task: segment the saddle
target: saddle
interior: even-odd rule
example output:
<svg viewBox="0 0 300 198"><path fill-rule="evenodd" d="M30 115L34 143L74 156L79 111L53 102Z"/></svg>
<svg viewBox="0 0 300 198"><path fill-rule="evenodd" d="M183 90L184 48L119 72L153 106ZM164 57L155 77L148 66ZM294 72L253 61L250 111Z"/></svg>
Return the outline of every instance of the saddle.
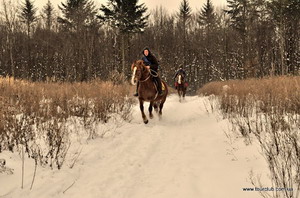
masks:
<svg viewBox="0 0 300 198"><path fill-rule="evenodd" d="M186 81L184 84L184 87L188 87L188 83ZM175 82L175 88L177 88L179 84L177 83L179 82Z"/></svg>

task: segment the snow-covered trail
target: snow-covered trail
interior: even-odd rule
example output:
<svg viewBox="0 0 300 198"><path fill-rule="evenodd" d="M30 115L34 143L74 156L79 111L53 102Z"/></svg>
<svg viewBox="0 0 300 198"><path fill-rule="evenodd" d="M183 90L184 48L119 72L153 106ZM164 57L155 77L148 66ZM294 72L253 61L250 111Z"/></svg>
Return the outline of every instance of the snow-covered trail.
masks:
<svg viewBox="0 0 300 198"><path fill-rule="evenodd" d="M20 175L16 169L20 169L20 163L15 168L16 174L0 178L0 194L6 197L28 197L32 198L43 197L102 198L233 198L258 198L259 194L255 192L243 192L242 188L252 187L249 178L249 170L265 166L255 146L245 146L241 144L232 145L228 143L228 139L223 132L226 128L224 123L218 123L213 115L206 114L202 97L187 97L183 103L179 103L176 95L168 98L163 111L163 118L159 121L156 114L154 119L150 121L148 125L143 124L138 106L135 107L132 123L126 123L115 131L115 135L94 140L85 146L75 166L71 169L65 166L61 171L51 171L47 169L38 169L37 176L33 189L29 190L33 165L28 165L27 170L28 177L24 190L19 189L20 183ZM15 186L4 181L16 181Z"/></svg>

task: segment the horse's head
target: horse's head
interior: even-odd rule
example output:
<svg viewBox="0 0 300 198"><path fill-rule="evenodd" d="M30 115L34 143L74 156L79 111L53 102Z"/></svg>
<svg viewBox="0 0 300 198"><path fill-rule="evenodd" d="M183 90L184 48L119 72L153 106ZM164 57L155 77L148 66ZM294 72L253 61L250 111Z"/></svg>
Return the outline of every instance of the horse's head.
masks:
<svg viewBox="0 0 300 198"><path fill-rule="evenodd" d="M183 80L184 82L184 77L180 74L176 77L178 77L178 82L177 80L178 84L182 84Z"/></svg>
<svg viewBox="0 0 300 198"><path fill-rule="evenodd" d="M141 80L142 77L144 72L147 71L146 67L143 62L142 60L138 60L134 62L131 66L132 74L131 83L134 85L136 85L137 81Z"/></svg>

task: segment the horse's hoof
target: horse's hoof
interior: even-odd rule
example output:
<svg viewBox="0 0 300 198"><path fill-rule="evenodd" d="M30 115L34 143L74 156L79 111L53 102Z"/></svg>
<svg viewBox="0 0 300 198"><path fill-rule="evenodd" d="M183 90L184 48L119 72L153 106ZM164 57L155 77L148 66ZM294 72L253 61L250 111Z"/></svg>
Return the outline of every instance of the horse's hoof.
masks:
<svg viewBox="0 0 300 198"><path fill-rule="evenodd" d="M148 120L144 120L144 123L147 124L148 124L149 121Z"/></svg>
<svg viewBox="0 0 300 198"><path fill-rule="evenodd" d="M153 119L153 115L149 115L150 119Z"/></svg>

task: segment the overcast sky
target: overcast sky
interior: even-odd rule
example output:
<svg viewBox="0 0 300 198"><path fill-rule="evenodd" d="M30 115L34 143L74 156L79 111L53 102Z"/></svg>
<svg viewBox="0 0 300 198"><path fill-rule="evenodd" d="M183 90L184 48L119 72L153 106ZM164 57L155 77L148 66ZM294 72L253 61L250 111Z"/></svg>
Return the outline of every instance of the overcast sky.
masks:
<svg viewBox="0 0 300 198"><path fill-rule="evenodd" d="M178 10L181 2L183 0L139 0L139 3L145 3L149 10L156 8L156 7L161 5L167 9L168 11L173 12ZM200 10L200 9L206 1L207 0L189 0L190 6L191 6L193 11ZM36 7L37 5L40 9L41 8L46 4L48 0L34 0ZM212 0L212 3L216 6L222 6L226 5L226 0ZM51 1L55 7L62 2L66 2L68 0L51 0ZM109 1L105 0L94 0L94 1L96 4L97 5L105 4Z"/></svg>

